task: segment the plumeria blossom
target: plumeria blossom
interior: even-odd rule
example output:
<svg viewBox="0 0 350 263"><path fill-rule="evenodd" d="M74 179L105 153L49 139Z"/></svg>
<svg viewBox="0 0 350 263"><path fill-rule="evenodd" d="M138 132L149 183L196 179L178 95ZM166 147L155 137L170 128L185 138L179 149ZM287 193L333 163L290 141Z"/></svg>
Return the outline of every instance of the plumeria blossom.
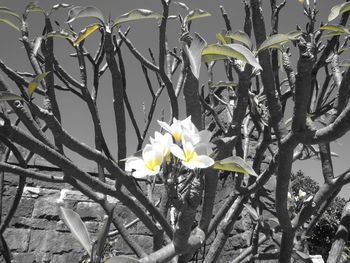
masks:
<svg viewBox="0 0 350 263"><path fill-rule="evenodd" d="M151 143L153 147L157 148L160 152L162 152L164 158L168 161L169 161L170 157L170 146L171 146L173 142L172 137L169 133L165 133L164 135L159 132L156 131L154 137L155 138L150 137L150 143Z"/></svg>
<svg viewBox="0 0 350 263"><path fill-rule="evenodd" d="M160 121L158 121L158 122L161 127L172 135L176 141L181 141L183 133L192 134L197 134L198 132L197 128L195 126L192 122L191 119L191 115L184 120L178 120L174 118L173 119L173 123L170 125L164 122Z"/></svg>
<svg viewBox="0 0 350 263"><path fill-rule="evenodd" d="M149 175L153 175L158 174L162 163L164 158L162 150L157 147L157 145L147 144L144 148L142 152L142 158L140 157L133 156L126 159L125 170L129 172L136 170L131 175L136 178L141 178L145 177Z"/></svg>
<svg viewBox="0 0 350 263"><path fill-rule="evenodd" d="M211 166L214 164L214 160L208 156L202 153L207 149L203 147L203 144L200 144L194 145L192 141L191 142L191 138L188 134L184 133L182 136L182 149L177 145L175 144L171 145L170 150L172 154L181 160L183 165L190 169L201 168L206 168Z"/></svg>
<svg viewBox="0 0 350 263"><path fill-rule="evenodd" d="M304 198L306 196L306 192L302 191L304 190L299 189L299 193L298 194L299 198Z"/></svg>
<svg viewBox="0 0 350 263"><path fill-rule="evenodd" d="M211 136L212 138L212 134L210 131L206 130L203 130L199 132L194 134L187 134L183 135L186 136L186 141L190 141L192 144L192 145L196 146L197 152L198 154L202 154L209 155L214 151L212 150L215 145L214 144L210 142Z"/></svg>

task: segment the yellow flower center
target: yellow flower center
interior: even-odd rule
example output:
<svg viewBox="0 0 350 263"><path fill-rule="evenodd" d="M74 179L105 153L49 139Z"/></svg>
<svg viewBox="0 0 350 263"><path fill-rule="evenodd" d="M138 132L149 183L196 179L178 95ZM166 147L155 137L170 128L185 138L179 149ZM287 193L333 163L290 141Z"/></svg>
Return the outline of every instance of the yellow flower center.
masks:
<svg viewBox="0 0 350 263"><path fill-rule="evenodd" d="M152 171L156 171L158 169L157 166L161 165L162 159L161 157L158 157L154 159L149 159L148 162L145 162L145 167L150 170Z"/></svg>
<svg viewBox="0 0 350 263"><path fill-rule="evenodd" d="M182 134L180 133L173 133L172 135L176 141L180 141L182 138Z"/></svg>
<svg viewBox="0 0 350 263"><path fill-rule="evenodd" d="M190 161L195 159L197 155L197 153L193 151L190 150L192 149L186 149L185 156L186 160L185 158L184 162L190 162Z"/></svg>

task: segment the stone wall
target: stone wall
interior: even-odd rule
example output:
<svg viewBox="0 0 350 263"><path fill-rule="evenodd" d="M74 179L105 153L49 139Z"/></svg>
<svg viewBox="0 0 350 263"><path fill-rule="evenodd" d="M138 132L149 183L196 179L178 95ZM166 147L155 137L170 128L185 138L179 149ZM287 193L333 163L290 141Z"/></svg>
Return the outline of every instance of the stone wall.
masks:
<svg viewBox="0 0 350 263"><path fill-rule="evenodd" d="M79 192L74 190L68 184L55 184L35 181L37 180L28 179L19 207L9 226L5 232L4 237L11 250L14 263L60 263L71 262L69 263L81 262L84 252L79 243L74 239L65 225L60 219L58 213L59 207L56 200L60 198L64 200L65 206L74 210L78 213L86 224L92 238L96 238L98 232L102 225L102 221L104 216L104 212L98 204L94 203ZM241 219L236 223L234 228L226 245L219 263L225 263L231 260L245 248L249 246L251 225L250 216L246 213L242 213ZM7 212L17 189L18 177L11 174L5 174L5 188L3 204L3 219ZM151 252L152 246L152 238L147 230L141 223L136 223L130 230L131 233L144 248L146 252ZM231 175L224 184L220 182L215 211L217 210L232 190ZM131 251L118 235L111 245L114 254L132 254ZM117 212L119 216L126 224L134 220L135 216L125 207L121 204L118 204ZM45 171L41 169L40 172L44 172L52 174L59 174L59 171ZM206 252L213 239L211 237L207 242ZM202 256L198 256L198 262L201 262Z"/></svg>

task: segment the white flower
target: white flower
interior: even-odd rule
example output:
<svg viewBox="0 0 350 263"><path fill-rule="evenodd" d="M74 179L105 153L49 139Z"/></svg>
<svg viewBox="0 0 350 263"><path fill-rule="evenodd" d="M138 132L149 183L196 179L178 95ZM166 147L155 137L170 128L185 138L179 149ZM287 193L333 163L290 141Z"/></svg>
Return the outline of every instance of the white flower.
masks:
<svg viewBox="0 0 350 263"><path fill-rule="evenodd" d="M191 134L195 134L198 133L198 130L192 122L191 119L191 115L184 120L181 121L174 118L173 119L173 123L169 126L166 122L158 121L158 122L161 127L172 135L176 141L181 141L183 133Z"/></svg>
<svg viewBox="0 0 350 263"><path fill-rule="evenodd" d="M212 138L212 134L210 131L206 130L203 130L195 134L187 134L187 132L184 136L186 137L185 141L190 141L196 148L198 154L210 155L213 151L214 144L210 142L211 136Z"/></svg>
<svg viewBox="0 0 350 263"><path fill-rule="evenodd" d="M148 175L154 175L159 173L160 167L163 161L163 152L156 147L155 145L147 144L144 148L142 152L142 158L133 156L126 159L125 170L126 171L131 172L132 170L136 170L131 174L136 178L142 178L147 176Z"/></svg>
<svg viewBox="0 0 350 263"><path fill-rule="evenodd" d="M299 188L299 193L298 194L299 198L304 198L306 196L306 192L305 192L300 189Z"/></svg>
<svg viewBox="0 0 350 263"><path fill-rule="evenodd" d="M190 138L187 134L183 134L182 139L182 145L183 149L182 149L177 145L175 144L171 145L170 150L173 155L182 160L182 164L185 166L190 169L201 168L206 168L211 166L214 164L214 160L208 156L204 154L203 153L203 144L193 145L193 143Z"/></svg>
<svg viewBox="0 0 350 263"><path fill-rule="evenodd" d="M169 160L170 154L170 147L173 142L172 137L169 133L166 133L163 135L160 133L156 131L154 137L155 138L150 137L150 142L153 146L154 147L161 152L162 152L163 156L164 157L168 160Z"/></svg>

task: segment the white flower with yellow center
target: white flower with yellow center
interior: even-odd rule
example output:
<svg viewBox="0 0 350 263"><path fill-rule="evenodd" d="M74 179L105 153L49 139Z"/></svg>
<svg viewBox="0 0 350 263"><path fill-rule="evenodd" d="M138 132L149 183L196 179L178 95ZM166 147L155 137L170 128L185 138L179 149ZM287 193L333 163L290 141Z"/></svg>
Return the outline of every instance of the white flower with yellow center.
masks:
<svg viewBox="0 0 350 263"><path fill-rule="evenodd" d="M151 143L153 147L157 148L160 152L162 152L164 158L168 161L170 160L170 147L173 142L172 136L168 133L165 133L164 135L156 131L154 137L155 138L150 137L150 143Z"/></svg>
<svg viewBox="0 0 350 263"><path fill-rule="evenodd" d="M133 156L126 159L125 170L125 171L132 172L133 170L132 176L136 178L141 178L145 177L149 175L154 175L159 173L160 168L163 161L163 152L160 150L155 145L147 144L144 148L142 152L142 158L140 157Z"/></svg>
<svg viewBox="0 0 350 263"><path fill-rule="evenodd" d="M200 154L206 149L203 149L203 145L194 145L191 141L190 136L186 134L183 134L182 139L182 149L177 145L175 144L171 145L170 150L172 154L181 160L183 165L190 169L201 168L206 168L211 166L214 164L214 160L208 156L204 154Z"/></svg>
<svg viewBox="0 0 350 263"><path fill-rule="evenodd" d="M172 135L176 141L181 141L183 133L191 134L195 134L199 132L198 131L194 124L193 124L191 120L191 115L184 120L181 121L174 118L173 119L173 123L170 125L164 122L160 121L158 121L158 122L161 127Z"/></svg>
<svg viewBox="0 0 350 263"><path fill-rule="evenodd" d="M299 193L298 194L299 198L304 198L306 196L306 192L305 192L300 189L299 188Z"/></svg>

